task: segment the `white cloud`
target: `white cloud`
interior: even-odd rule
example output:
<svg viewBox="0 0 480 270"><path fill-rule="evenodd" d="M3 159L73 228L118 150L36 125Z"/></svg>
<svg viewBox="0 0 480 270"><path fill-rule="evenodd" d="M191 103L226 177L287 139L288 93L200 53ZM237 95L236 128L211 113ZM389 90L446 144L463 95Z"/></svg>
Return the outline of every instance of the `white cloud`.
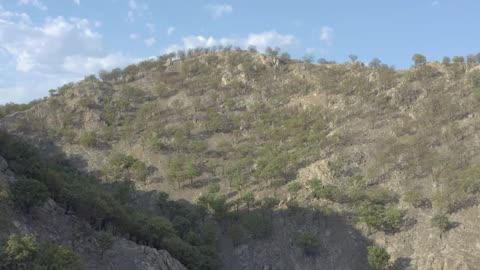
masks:
<svg viewBox="0 0 480 270"><path fill-rule="evenodd" d="M130 35L129 33L129 39L135 40L139 38L139 35L135 33L131 33Z"/></svg>
<svg viewBox="0 0 480 270"><path fill-rule="evenodd" d="M168 27L166 32L169 37L175 30L175 28L171 26L169 27Z"/></svg>
<svg viewBox="0 0 480 270"><path fill-rule="evenodd" d="M48 9L46 5L41 2L40 0L18 0L18 4L21 5L31 5L42 10L46 10Z"/></svg>
<svg viewBox="0 0 480 270"><path fill-rule="evenodd" d="M431 4L432 7L435 7L439 5L440 4L439 1L433 1Z"/></svg>
<svg viewBox="0 0 480 270"><path fill-rule="evenodd" d="M132 22L134 22L136 17L141 16L145 13L144 12L148 10L148 8L149 8L147 4L136 0L129 0L128 3L128 7L129 9L127 15L127 21Z"/></svg>
<svg viewBox="0 0 480 270"><path fill-rule="evenodd" d="M76 5L80 5L80 0L73 0L73 1Z"/></svg>
<svg viewBox="0 0 480 270"><path fill-rule="evenodd" d="M146 46L149 47L153 46L156 42L156 39L152 37L150 38L149 38L145 40L144 41Z"/></svg>
<svg viewBox="0 0 480 270"><path fill-rule="evenodd" d="M48 90L59 86L64 83L81 79L86 75L96 73L100 69L109 69L119 66L123 66L134 61L138 60L119 53L108 52L104 46L103 36L95 30L95 22L82 18L69 18L59 17L49 18L39 24L33 24L28 14L5 11L0 6L0 64L0 104L8 101L23 102L46 95Z"/></svg>
<svg viewBox="0 0 480 270"><path fill-rule="evenodd" d="M63 64L63 68L71 73L90 74L94 73L100 70L106 70L110 69L114 67L123 66L128 64L135 60L124 55L119 53L114 53L98 57L88 57L76 55L70 56L65 57Z"/></svg>
<svg viewBox="0 0 480 270"><path fill-rule="evenodd" d="M171 52L201 47L224 46L231 45L245 48L251 45L256 46L258 49L263 50L267 47L277 47L275 46L286 47L291 46L297 42L296 38L292 35L286 34L281 34L274 31L268 31L270 32L252 33L243 38L233 38L229 37L215 38L211 36L206 37L201 35L195 36L194 35L183 37L181 43L170 45L163 51L167 52Z"/></svg>
<svg viewBox="0 0 480 270"><path fill-rule="evenodd" d="M233 8L231 5L227 4L208 4L210 5L206 5L205 8L211 14L212 18L217 19L222 17L233 12Z"/></svg>
<svg viewBox="0 0 480 270"><path fill-rule="evenodd" d="M166 48L164 52L172 52L176 51L202 47L209 47L222 45L223 46L239 44L239 41L234 39L228 38L223 38L217 39L211 36L209 37L205 37L200 35L196 36L190 35L192 36L187 36L182 38L182 42L179 44L174 44Z"/></svg>
<svg viewBox="0 0 480 270"><path fill-rule="evenodd" d="M286 47L292 45L297 41L293 35L288 35L280 34L275 31L269 31L271 32L255 33L249 34L247 41L247 45L251 45L255 46L259 49L264 49L269 46L277 47Z"/></svg>
<svg viewBox="0 0 480 270"><path fill-rule="evenodd" d="M331 45L333 41L334 37L334 29L328 26L323 26L320 31L320 39L325 42L329 45Z"/></svg>

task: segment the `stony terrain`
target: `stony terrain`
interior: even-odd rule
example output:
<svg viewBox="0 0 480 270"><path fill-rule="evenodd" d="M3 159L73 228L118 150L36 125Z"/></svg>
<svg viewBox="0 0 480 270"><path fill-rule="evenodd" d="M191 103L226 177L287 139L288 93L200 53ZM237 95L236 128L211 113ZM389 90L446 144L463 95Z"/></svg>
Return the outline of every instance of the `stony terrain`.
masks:
<svg viewBox="0 0 480 270"><path fill-rule="evenodd" d="M248 234L237 243L232 243L232 229L237 217L218 221L217 248L224 269L369 269L366 247L373 244L385 247L389 254L391 269L476 269L480 262L480 236L477 227L480 217L477 195L480 191L479 100L478 68L459 63L448 64L430 63L399 71L383 65L367 66L361 63L313 65L274 55L265 55L254 52L227 51L193 53L189 57L178 59L168 56L102 75L102 80L92 77L56 90L50 97L33 105L30 109L9 115L0 120L0 128L35 143L46 154L61 151L79 168L109 183L116 179L133 179L139 192L165 191L173 198L198 203L214 182L219 184L220 193L227 197L232 214L236 205L247 212L260 210L263 198L278 198L272 214L271 235L256 238ZM117 240L113 250L105 255L109 262L119 263L126 254L137 254L136 262L176 264L161 251L149 249L142 256L141 248L123 240ZM369 224L359 209L362 205L388 207L402 214L400 221L387 228ZM112 174L111 161L114 153L126 154L145 164L145 171L127 170ZM303 232L313 233L320 244L316 256L306 256L295 242L296 235ZM198 169L176 178L173 163L177 158ZM443 229L433 225L432 218L437 215L448 217L448 227ZM56 206L51 205L41 209L55 217ZM147 200L141 207L152 208L155 203ZM249 194L254 194L252 204L247 203ZM335 191L324 193L325 186ZM314 186L316 178L323 187Z"/></svg>

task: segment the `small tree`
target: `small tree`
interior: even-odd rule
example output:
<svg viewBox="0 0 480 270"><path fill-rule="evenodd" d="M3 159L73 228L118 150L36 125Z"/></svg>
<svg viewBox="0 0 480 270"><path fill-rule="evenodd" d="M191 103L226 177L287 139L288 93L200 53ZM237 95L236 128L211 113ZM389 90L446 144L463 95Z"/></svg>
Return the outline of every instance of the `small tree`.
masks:
<svg viewBox="0 0 480 270"><path fill-rule="evenodd" d="M385 248L377 246L369 246L368 249L368 261L373 270L383 270L387 269L389 263L390 257L388 253Z"/></svg>
<svg viewBox="0 0 480 270"><path fill-rule="evenodd" d="M198 167L192 160L188 160L184 166L185 174L184 174L186 178L190 180L190 184L193 185L193 179L201 175L201 172Z"/></svg>
<svg viewBox="0 0 480 270"><path fill-rule="evenodd" d="M35 265L42 266L38 269L58 269L79 270L83 269L79 259L75 253L71 249L61 246L53 244L49 242L42 242L39 247L39 252L37 257L34 262Z"/></svg>
<svg viewBox="0 0 480 270"><path fill-rule="evenodd" d="M309 64L313 63L314 59L314 55L312 53L308 53L304 55L302 59L303 59L304 62Z"/></svg>
<svg viewBox="0 0 480 270"><path fill-rule="evenodd" d="M442 64L445 66L447 66L451 64L451 59L449 57L445 56L442 61Z"/></svg>
<svg viewBox="0 0 480 270"><path fill-rule="evenodd" d="M348 56L350 60L352 63L356 63L357 59L358 61L358 57L359 56L355 55L352 54Z"/></svg>
<svg viewBox="0 0 480 270"><path fill-rule="evenodd" d="M425 65L427 61L425 56L421 54L420 54L416 53L418 54L414 54L412 58L415 67L419 67Z"/></svg>
<svg viewBox="0 0 480 270"><path fill-rule="evenodd" d="M242 200L245 204L247 208L247 209L249 212L252 205L255 201L255 197L253 193L252 192L248 192L242 196Z"/></svg>
<svg viewBox="0 0 480 270"><path fill-rule="evenodd" d="M104 253L112 247L113 243L113 238L111 234L106 232L100 232L97 237L97 242L100 249L100 258L103 259Z"/></svg>
<svg viewBox="0 0 480 270"><path fill-rule="evenodd" d="M26 235L11 235L7 241L5 245L4 250L2 255L6 258L7 261L17 263L22 263L32 261L38 253L38 245L36 240L33 235L28 234Z"/></svg>
<svg viewBox="0 0 480 270"><path fill-rule="evenodd" d="M12 194L12 198L15 204L22 209L28 214L33 206L39 206L46 202L49 196L49 193L47 188L43 183L33 179L21 179L14 183L13 184L11 190Z"/></svg>
<svg viewBox="0 0 480 270"><path fill-rule="evenodd" d="M452 59L453 63L456 64L461 64L461 65L465 64L465 58L462 56L454 56Z"/></svg>
<svg viewBox="0 0 480 270"><path fill-rule="evenodd" d="M381 60L377 58L374 58L370 61L369 66L371 68L376 69L380 68L382 64Z"/></svg>

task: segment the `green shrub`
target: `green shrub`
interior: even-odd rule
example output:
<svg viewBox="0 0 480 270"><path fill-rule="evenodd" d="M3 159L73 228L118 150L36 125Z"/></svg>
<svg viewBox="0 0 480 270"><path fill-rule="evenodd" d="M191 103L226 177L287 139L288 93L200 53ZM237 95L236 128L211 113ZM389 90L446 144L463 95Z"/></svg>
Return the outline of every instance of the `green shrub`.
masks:
<svg viewBox="0 0 480 270"><path fill-rule="evenodd" d="M446 232L449 230L450 226L450 222L447 215L446 214L438 213L439 214L435 214L431 219L431 226L434 227L438 228L441 232Z"/></svg>
<svg viewBox="0 0 480 270"><path fill-rule="evenodd" d="M395 202L395 194L389 190L385 188L378 186L372 186L365 189L365 190L364 194L367 200L372 203L380 204L384 204L391 203Z"/></svg>
<svg viewBox="0 0 480 270"><path fill-rule="evenodd" d="M302 186L301 184L297 182L294 182L289 185L288 185L287 189L289 193L293 196L294 196L301 190Z"/></svg>
<svg viewBox="0 0 480 270"><path fill-rule="evenodd" d="M320 243L316 235L310 232L304 232L306 233L301 233L297 235L296 239L296 243L303 251L307 256L313 256L317 254L320 246Z"/></svg>
<svg viewBox="0 0 480 270"><path fill-rule="evenodd" d="M392 205L386 206L380 204L376 204L364 203L357 209L356 213L359 220L360 221L366 224L369 228L373 228L377 230L382 230L386 232L394 232L400 229L404 214L401 210Z"/></svg>
<svg viewBox="0 0 480 270"><path fill-rule="evenodd" d="M386 250L385 248L377 246L369 246L368 249L368 261L373 270L386 270L389 264L390 256Z"/></svg>
<svg viewBox="0 0 480 270"><path fill-rule="evenodd" d="M97 144L97 136L95 132L89 132L80 136L79 141L80 144L87 147L95 147Z"/></svg>
<svg viewBox="0 0 480 270"><path fill-rule="evenodd" d="M424 193L421 189L417 188L413 188L405 192L404 196L404 200L409 203L416 208L427 208L431 207L431 200L426 197L425 197Z"/></svg>
<svg viewBox="0 0 480 270"><path fill-rule="evenodd" d="M163 98L167 98L172 96L176 94L176 91L164 83L160 82L158 82L154 87L154 93L158 95L159 97Z"/></svg>
<svg viewBox="0 0 480 270"><path fill-rule="evenodd" d="M253 213L254 212L246 214L247 215L243 216L241 222L245 229L249 232L250 236L254 239L263 239L270 236L273 230L272 220L268 217L259 212Z"/></svg>
<svg viewBox="0 0 480 270"><path fill-rule="evenodd" d="M71 250L65 247L53 244L47 241L37 242L36 238L32 235L11 235L5 243L0 243L0 264L11 267L10 269L24 269L20 266L24 267L28 266L28 269L49 270L58 270L62 269L75 270L79 270L83 268L77 255Z"/></svg>
<svg viewBox="0 0 480 270"><path fill-rule="evenodd" d="M100 232L97 237L97 242L100 249L100 255L101 259L103 259L104 253L112 247L113 243L113 238L111 234L106 232Z"/></svg>
<svg viewBox="0 0 480 270"><path fill-rule="evenodd" d="M12 199L17 206L22 209L28 214L30 210L33 206L41 206L48 200L49 194L47 187L43 183L33 179L20 179L12 184L11 190L12 194Z"/></svg>
<svg viewBox="0 0 480 270"><path fill-rule="evenodd" d="M81 264L79 257L70 249L65 247L53 244L49 242L42 242L39 246L39 252L36 258L34 264L39 266L34 269L45 270L62 270L60 269L77 270L84 269Z"/></svg>

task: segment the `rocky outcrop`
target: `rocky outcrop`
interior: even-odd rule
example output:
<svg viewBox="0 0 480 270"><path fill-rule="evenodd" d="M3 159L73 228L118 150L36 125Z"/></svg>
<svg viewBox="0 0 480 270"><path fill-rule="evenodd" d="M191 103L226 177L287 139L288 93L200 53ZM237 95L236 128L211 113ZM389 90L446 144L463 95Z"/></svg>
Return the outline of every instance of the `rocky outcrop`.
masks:
<svg viewBox="0 0 480 270"><path fill-rule="evenodd" d="M174 258L166 250L160 250L140 245L120 237L115 237L112 247L104 253L103 259L100 255L100 249L96 240L97 232L90 227L88 223L78 218L74 215L65 215L65 210L57 205L53 200L48 200L44 206L35 208L28 216L16 211L12 209L2 209L2 216L7 212L12 213L12 220L7 220L14 225L7 231L0 231L1 234L17 233L26 234L33 234L39 239L51 241L55 243L70 247L80 256L84 269L113 270L152 270L156 269L169 270L187 270L184 266ZM8 168L8 164L6 160L0 156L0 185L6 185L15 177ZM1 225L0 229L5 230Z"/></svg>

